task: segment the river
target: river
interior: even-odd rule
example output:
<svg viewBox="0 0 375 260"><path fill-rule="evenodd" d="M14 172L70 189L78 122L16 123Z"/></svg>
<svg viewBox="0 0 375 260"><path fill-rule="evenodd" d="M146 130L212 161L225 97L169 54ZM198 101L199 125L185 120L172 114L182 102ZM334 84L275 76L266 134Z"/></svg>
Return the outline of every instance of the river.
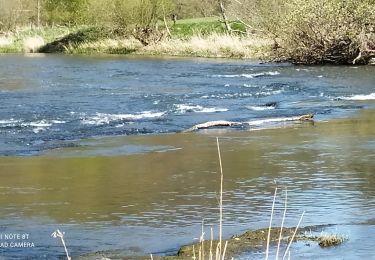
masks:
<svg viewBox="0 0 375 260"><path fill-rule="evenodd" d="M375 202L375 119L374 114L375 104L374 67L294 66L287 64L261 64L257 62L240 60L130 57L113 56L1 55L0 63L0 235L19 234L28 236L23 242L34 243L33 248L5 247L3 243L15 241L0 237L0 259L23 259L27 258L56 259L65 255L59 240L51 238L51 233L58 228L64 231L69 251L74 256L102 250L120 250L124 255L172 254L182 245L190 243L200 235L200 226L203 220L207 229L218 224L218 195L220 179L216 147L216 135L220 139L224 171L224 233L226 237L252 229L267 227L275 185L279 187L280 195L288 189L288 226L295 226L302 211L306 211L302 226L326 224L335 224L332 232L348 236L349 240L339 247L325 250L296 244L291 249L295 259L336 259L363 259L373 255ZM192 133L180 133L191 126L211 120L227 120L247 123L240 127L204 130ZM289 118L309 113L315 114L315 122L291 122ZM275 226L282 216L283 200L282 195L276 202ZM248 254L244 259L256 259L260 254Z"/></svg>

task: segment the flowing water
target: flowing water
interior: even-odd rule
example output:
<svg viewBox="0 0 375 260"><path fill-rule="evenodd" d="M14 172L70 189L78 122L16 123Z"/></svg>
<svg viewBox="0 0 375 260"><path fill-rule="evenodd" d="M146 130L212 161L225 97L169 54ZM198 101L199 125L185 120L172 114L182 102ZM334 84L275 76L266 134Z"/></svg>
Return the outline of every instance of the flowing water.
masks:
<svg viewBox="0 0 375 260"><path fill-rule="evenodd" d="M295 226L302 211L306 211L302 225L336 224L334 232L349 236L349 241L337 248L325 250L313 247L294 245L293 252L296 258L323 259L328 255L332 259L363 259L373 256L375 200L374 174L375 170L375 67L293 66L286 64L264 64L248 61L189 59L127 58L112 56L41 56L2 55L0 62L0 259L55 259L65 255L59 240L51 238L51 233L58 228L65 231L69 251L75 256L94 251L119 249L124 255L170 254L200 235L200 226L203 219L207 229L218 224L218 193L220 180L216 147L216 136L220 137L224 171L224 235L228 236L245 231L268 226L275 181L281 191L276 204L275 225L280 225L283 203L283 190L288 189L288 226ZM247 122L243 126L231 129L214 129L191 133L179 133L193 125L213 120ZM6 247L5 243L19 240L4 238L10 234L29 235L22 242L34 243L33 247ZM315 113L316 123L291 122L290 118L307 113ZM263 255L252 253L242 257L255 259Z"/></svg>

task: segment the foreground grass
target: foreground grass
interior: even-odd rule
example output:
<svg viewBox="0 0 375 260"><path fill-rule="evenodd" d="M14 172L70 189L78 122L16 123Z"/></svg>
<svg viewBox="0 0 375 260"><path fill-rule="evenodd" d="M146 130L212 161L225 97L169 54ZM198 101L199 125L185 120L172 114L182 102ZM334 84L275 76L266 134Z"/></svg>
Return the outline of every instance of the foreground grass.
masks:
<svg viewBox="0 0 375 260"><path fill-rule="evenodd" d="M258 58L267 57L267 54L271 48L271 42L267 40L256 37L248 37L232 36L224 34L218 34L205 35L196 35L186 40L180 39L169 39L154 45L144 47L137 52L141 54L161 55L184 56L209 57L249 58Z"/></svg>

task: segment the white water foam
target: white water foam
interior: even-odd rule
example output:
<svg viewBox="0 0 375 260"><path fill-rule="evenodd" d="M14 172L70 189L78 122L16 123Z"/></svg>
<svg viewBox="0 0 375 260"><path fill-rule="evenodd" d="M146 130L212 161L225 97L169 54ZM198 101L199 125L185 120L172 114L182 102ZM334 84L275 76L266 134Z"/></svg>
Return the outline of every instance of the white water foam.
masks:
<svg viewBox="0 0 375 260"><path fill-rule="evenodd" d="M206 99L210 98L215 99L226 99L237 98L252 97L253 95L252 93L248 93L244 92L246 93L229 93L217 95L213 95L207 96L207 95L200 97Z"/></svg>
<svg viewBox="0 0 375 260"><path fill-rule="evenodd" d="M62 124L66 123L66 121L56 120L54 120L50 121L54 124Z"/></svg>
<svg viewBox="0 0 375 260"><path fill-rule="evenodd" d="M210 113L221 112L225 112L229 110L225 108L211 107L205 107L198 105L179 104L175 104L176 110L179 113L195 112L198 113Z"/></svg>
<svg viewBox="0 0 375 260"><path fill-rule="evenodd" d="M277 71L270 71L268 72L253 73L249 74L242 74L224 75L213 75L213 77L226 78L236 78L240 77L249 78L254 78L262 76L273 76L278 75L281 73Z"/></svg>
<svg viewBox="0 0 375 260"><path fill-rule="evenodd" d="M280 94L284 92L283 88L282 90L267 91L263 91L255 93L255 96L267 96L276 95Z"/></svg>
<svg viewBox="0 0 375 260"><path fill-rule="evenodd" d="M260 86L255 85L245 84L243 84L243 87L248 88L257 88Z"/></svg>
<svg viewBox="0 0 375 260"><path fill-rule="evenodd" d="M42 120L29 122L25 122L22 120L8 119L10 120L0 120L0 127L31 127L35 128L32 130L36 133L40 132L53 125L54 124L61 124L66 123L65 121L57 120Z"/></svg>
<svg viewBox="0 0 375 260"><path fill-rule="evenodd" d="M350 97L339 97L339 99L346 100L364 101L367 100L375 100L375 93L373 93L366 95L364 94L354 95Z"/></svg>
<svg viewBox="0 0 375 260"><path fill-rule="evenodd" d="M259 111L272 110L276 108L273 106L246 106L246 108L254 111Z"/></svg>
<svg viewBox="0 0 375 260"><path fill-rule="evenodd" d="M52 126L52 123L45 120L41 120L41 121L30 122L24 123L21 124L22 127L30 127L28 126L39 128L43 128Z"/></svg>
<svg viewBox="0 0 375 260"><path fill-rule="evenodd" d="M82 119L81 123L85 125L99 125L108 124L111 122L126 120L137 120L154 118L158 118L163 116L166 112L161 112L143 111L143 112L136 114L114 114L96 113L96 115L91 117L86 118L82 118Z"/></svg>
<svg viewBox="0 0 375 260"><path fill-rule="evenodd" d="M19 120L11 119L10 119L8 120L0 120L0 127L10 127L15 126L22 121Z"/></svg>

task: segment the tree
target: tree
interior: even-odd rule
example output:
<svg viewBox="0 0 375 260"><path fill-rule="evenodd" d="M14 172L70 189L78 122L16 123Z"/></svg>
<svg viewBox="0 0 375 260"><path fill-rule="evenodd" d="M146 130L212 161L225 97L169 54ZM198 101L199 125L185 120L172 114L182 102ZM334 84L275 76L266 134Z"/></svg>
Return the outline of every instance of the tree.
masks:
<svg viewBox="0 0 375 260"><path fill-rule="evenodd" d="M83 24L87 21L88 7L88 0L45 0L44 6L47 18L47 21L51 24L58 23L56 24L73 25Z"/></svg>
<svg viewBox="0 0 375 260"><path fill-rule="evenodd" d="M14 30L19 26L23 26L33 24L37 24L37 2L34 0L0 0L0 31L5 30Z"/></svg>
<svg viewBox="0 0 375 260"><path fill-rule="evenodd" d="M174 11L180 18L188 18L203 17L214 16L219 15L220 11L219 10L219 6L217 2L217 0L192 0L188 1L184 0L173 0L175 8Z"/></svg>

